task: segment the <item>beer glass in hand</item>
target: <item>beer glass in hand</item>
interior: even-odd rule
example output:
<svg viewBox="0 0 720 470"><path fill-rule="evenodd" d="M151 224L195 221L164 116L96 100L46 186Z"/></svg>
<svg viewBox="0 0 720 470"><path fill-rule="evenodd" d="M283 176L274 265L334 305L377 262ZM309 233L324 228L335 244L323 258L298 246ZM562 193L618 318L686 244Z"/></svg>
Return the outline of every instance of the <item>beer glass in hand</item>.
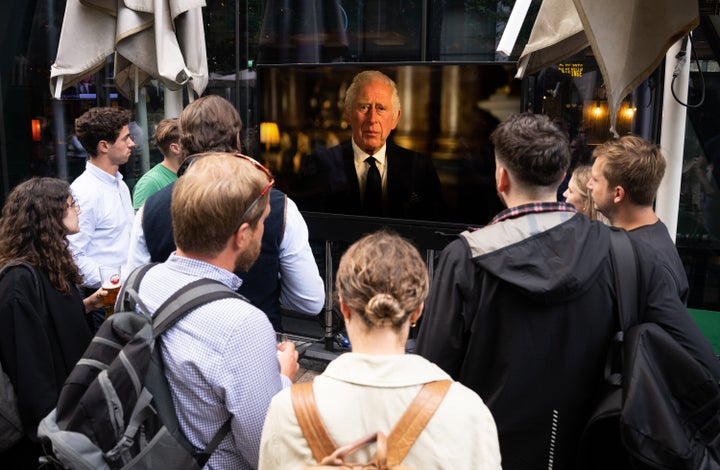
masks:
<svg viewBox="0 0 720 470"><path fill-rule="evenodd" d="M114 313L114 307L121 285L121 275L120 266L112 266L104 265L99 267L101 282L101 287L109 293L104 297L105 313L106 318Z"/></svg>

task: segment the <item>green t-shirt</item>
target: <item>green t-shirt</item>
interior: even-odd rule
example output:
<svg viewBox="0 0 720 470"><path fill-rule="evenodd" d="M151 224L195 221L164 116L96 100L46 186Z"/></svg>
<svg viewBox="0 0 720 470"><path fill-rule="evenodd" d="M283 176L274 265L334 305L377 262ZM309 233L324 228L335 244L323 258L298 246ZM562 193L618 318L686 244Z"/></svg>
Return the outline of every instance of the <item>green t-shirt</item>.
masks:
<svg viewBox="0 0 720 470"><path fill-rule="evenodd" d="M133 207L136 211L142 206L146 199L159 190L177 180L177 175L162 164L157 164L139 179L133 190Z"/></svg>

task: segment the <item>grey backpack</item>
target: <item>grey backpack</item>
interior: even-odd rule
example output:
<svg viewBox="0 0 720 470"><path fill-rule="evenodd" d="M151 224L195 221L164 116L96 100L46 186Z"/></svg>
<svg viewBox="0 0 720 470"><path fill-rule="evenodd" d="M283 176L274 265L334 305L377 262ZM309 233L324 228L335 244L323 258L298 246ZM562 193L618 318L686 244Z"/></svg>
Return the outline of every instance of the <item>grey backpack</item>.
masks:
<svg viewBox="0 0 720 470"><path fill-rule="evenodd" d="M196 449L187 440L180 430L157 342L159 336L190 311L206 303L225 298L242 297L217 281L200 279L182 288L161 305L151 318L136 312L136 308L143 312L148 312L136 294L140 280L151 265L144 265L131 273L119 295L114 314L105 321L64 384L56 408L41 421L38 431L41 440L51 443L52 453L48 457L68 469L200 469L230 430L230 419L226 421L205 449Z"/></svg>

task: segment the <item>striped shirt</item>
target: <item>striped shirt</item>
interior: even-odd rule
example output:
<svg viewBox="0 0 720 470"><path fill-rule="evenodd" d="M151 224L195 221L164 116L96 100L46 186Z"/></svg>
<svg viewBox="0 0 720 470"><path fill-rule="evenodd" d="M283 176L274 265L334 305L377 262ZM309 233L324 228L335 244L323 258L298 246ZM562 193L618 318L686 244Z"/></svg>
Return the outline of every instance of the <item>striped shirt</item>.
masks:
<svg viewBox="0 0 720 470"><path fill-rule="evenodd" d="M200 307L188 314L162 336L160 345L166 374L182 431L192 444L201 450L205 447L228 417L232 415L232 435L226 436L205 467L209 469L248 469L257 468L261 433L271 398L283 388L290 385L290 380L280 374L274 331L265 314L247 302L240 299L233 298L215 301ZM140 298L152 313L177 290L200 278L210 278L221 282L235 291L242 281L232 272L198 260L177 256L173 253L167 261L150 269L140 284Z"/></svg>

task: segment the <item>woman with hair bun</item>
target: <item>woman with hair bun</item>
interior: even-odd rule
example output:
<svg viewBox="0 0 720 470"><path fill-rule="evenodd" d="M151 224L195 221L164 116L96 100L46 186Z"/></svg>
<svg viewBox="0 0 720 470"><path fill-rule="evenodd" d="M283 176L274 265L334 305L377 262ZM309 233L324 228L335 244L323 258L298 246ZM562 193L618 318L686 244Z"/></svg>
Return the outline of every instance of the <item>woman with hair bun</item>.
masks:
<svg viewBox="0 0 720 470"><path fill-rule="evenodd" d="M395 234L382 231L365 236L353 244L342 257L336 276L336 286L340 309L343 315L352 350L331 362L322 374L315 377L312 387L319 414L335 444L339 447L351 444L374 432L382 432L387 436L423 386L428 382L451 380L450 376L432 363L417 355L404 353L410 329L421 315L429 284L427 269L418 251L410 242ZM501 469L497 431L491 414L478 395L458 382L452 382L447 394L401 464L412 468ZM292 405L290 389L285 389L274 397L268 412L262 436L260 454L260 469L301 468L317 463L300 428ZM349 460L369 463L376 449L374 444L356 451Z"/></svg>
<svg viewBox="0 0 720 470"><path fill-rule="evenodd" d="M18 409L24 435L18 442L0 453L0 460L4 468L23 469L38 468L38 458L44 454L36 436L38 423L54 408L64 382L90 342L92 335L85 314L95 308L101 307L107 291L100 289L84 300L77 286L81 281L81 275L72 257L66 236L79 231L78 215L80 210L72 195L69 184L59 179L45 177L31 179L18 185L11 191L3 208L0 220L0 268L9 265L0 279L0 361L18 398Z"/></svg>

